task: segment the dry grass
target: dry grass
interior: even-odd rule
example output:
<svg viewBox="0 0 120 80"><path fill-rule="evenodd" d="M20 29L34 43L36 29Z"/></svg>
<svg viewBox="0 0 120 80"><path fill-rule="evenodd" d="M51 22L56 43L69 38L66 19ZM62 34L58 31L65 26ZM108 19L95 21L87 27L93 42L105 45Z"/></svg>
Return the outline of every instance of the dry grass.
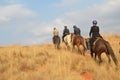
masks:
<svg viewBox="0 0 120 80"><path fill-rule="evenodd" d="M116 67L112 61L111 64L108 64L106 56L103 54L102 53L103 63L100 65L92 59L91 58L88 52L86 52L86 56L83 56L75 52L73 52L65 50L65 46L64 44L60 45L62 46L60 50L56 50L52 44L45 44L47 45L42 45L24 46L18 46L14 45L12 46L0 47L0 80L120 80L120 70L118 69L116 69ZM109 41L112 46L113 49L118 60L119 62L120 60L120 55L118 51L119 51L120 45L118 44L120 40L120 36L116 35L108 35L103 37ZM120 68L119 64L118 67L119 68Z"/></svg>

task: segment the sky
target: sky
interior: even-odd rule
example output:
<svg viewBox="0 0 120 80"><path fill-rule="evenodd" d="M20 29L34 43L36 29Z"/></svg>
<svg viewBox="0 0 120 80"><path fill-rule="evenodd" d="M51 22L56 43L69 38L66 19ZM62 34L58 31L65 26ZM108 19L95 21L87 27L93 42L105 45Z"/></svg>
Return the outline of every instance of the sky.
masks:
<svg viewBox="0 0 120 80"><path fill-rule="evenodd" d="M64 26L67 26L70 30L71 34L73 31L73 25L75 25L81 29L81 32L82 36L86 37L90 37L88 36L91 26L92 26L92 22L93 20L97 20L99 28L100 28L100 34L104 35L105 33L106 35L111 33L120 35L120 4L119 6L120 0L0 0L0 46L7 45L11 45L15 44L26 45L41 44L45 44L52 43L53 32L53 28L56 27L59 31L59 36L61 37L63 32Z"/></svg>

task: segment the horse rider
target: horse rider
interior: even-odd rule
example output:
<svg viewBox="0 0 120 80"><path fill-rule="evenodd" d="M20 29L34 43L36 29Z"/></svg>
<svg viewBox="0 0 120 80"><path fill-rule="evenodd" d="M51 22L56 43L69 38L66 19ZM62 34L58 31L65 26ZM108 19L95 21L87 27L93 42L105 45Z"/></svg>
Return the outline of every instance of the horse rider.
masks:
<svg viewBox="0 0 120 80"><path fill-rule="evenodd" d="M63 43L64 41L64 37L69 34L70 34L70 32L68 28L66 27L68 26L64 26L63 34L62 39Z"/></svg>
<svg viewBox="0 0 120 80"><path fill-rule="evenodd" d="M56 37L60 37L58 35L59 33L57 29L55 27L53 30L53 36L54 34L53 39L53 43L56 43L54 42L55 38Z"/></svg>
<svg viewBox="0 0 120 80"><path fill-rule="evenodd" d="M92 47L94 42L97 38L98 37L102 38L102 37L99 32L99 26L97 26L97 21L95 20L93 20L92 24L93 22L93 25L90 30L89 34L90 40L90 50L92 53Z"/></svg>
<svg viewBox="0 0 120 80"><path fill-rule="evenodd" d="M73 26L74 30L74 34L77 35L81 35L81 31L80 28L79 28L75 25Z"/></svg>

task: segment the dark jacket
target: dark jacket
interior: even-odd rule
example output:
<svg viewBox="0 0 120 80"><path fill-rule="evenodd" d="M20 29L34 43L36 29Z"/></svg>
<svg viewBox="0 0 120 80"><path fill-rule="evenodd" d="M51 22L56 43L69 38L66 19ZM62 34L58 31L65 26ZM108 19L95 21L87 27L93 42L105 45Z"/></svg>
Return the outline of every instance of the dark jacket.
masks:
<svg viewBox="0 0 120 80"><path fill-rule="evenodd" d="M75 27L74 30L74 34L79 35L81 35L81 30L79 28Z"/></svg>
<svg viewBox="0 0 120 80"><path fill-rule="evenodd" d="M94 36L94 38L99 37L100 37L99 31L99 27L97 26L92 26L90 30L89 36L93 38Z"/></svg>
<svg viewBox="0 0 120 80"><path fill-rule="evenodd" d="M65 35L70 34L69 29L65 28L63 31L63 35Z"/></svg>
<svg viewBox="0 0 120 80"><path fill-rule="evenodd" d="M102 37L99 32L99 27L97 26L92 26L90 30L90 31L89 35L91 39L90 40L90 45L92 46L97 37L101 37L102 39Z"/></svg>

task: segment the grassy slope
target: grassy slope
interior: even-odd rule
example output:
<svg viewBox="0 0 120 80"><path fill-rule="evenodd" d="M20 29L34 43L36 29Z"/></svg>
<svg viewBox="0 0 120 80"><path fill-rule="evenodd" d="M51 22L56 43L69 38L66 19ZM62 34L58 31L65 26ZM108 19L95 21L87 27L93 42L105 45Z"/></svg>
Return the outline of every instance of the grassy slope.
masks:
<svg viewBox="0 0 120 80"><path fill-rule="evenodd" d="M60 50L55 50L53 45L51 44L45 44L47 45L42 45L24 46L15 46L17 45L12 46L0 47L0 80L120 80L120 70L116 69L115 65L114 64L112 60L111 64L108 64L106 55L102 54L103 62L101 65L99 65L92 59L91 58L88 52L86 52L86 56L83 56L75 52L67 51L64 44L60 45L62 46ZM109 41L112 46L113 49L118 60L119 62L120 60L120 54L118 53L120 46L119 47L120 36L114 35L107 35L109 36L104 36L105 39ZM120 66L117 67L120 68Z"/></svg>

